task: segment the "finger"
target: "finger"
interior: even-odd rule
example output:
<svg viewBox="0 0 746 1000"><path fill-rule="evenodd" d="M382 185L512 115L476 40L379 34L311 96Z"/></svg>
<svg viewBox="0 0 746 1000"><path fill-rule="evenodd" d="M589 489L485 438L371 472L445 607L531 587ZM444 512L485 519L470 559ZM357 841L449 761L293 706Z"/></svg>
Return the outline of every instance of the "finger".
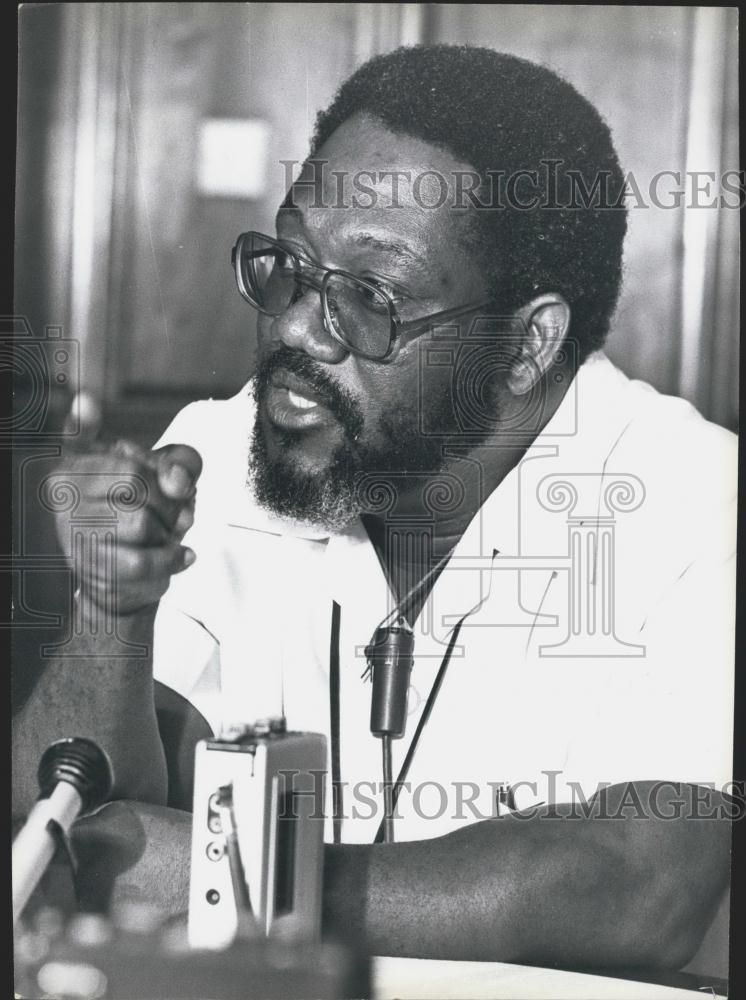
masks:
<svg viewBox="0 0 746 1000"><path fill-rule="evenodd" d="M132 546L121 546L116 551L116 572L113 576L108 565L96 566L81 580L82 590L96 604L102 608L113 608L123 612L133 611L157 603L168 588L171 576L182 571L192 564L196 557L194 551L180 544L165 547L145 549Z"/></svg>
<svg viewBox="0 0 746 1000"><path fill-rule="evenodd" d="M120 579L114 587L101 581L85 582L80 599L89 599L102 609L114 609L119 612L130 613L150 606L157 605L167 590L170 582L170 577L161 577L137 582Z"/></svg>
<svg viewBox="0 0 746 1000"><path fill-rule="evenodd" d="M127 544L145 547L166 545L174 541L173 533L161 518L151 507L147 507L131 512L123 511L118 514L116 525L117 531L117 541L121 544Z"/></svg>
<svg viewBox="0 0 746 1000"><path fill-rule="evenodd" d="M186 503L182 508L174 525L173 534L180 540L192 526L194 522L194 501Z"/></svg>
<svg viewBox="0 0 746 1000"><path fill-rule="evenodd" d="M56 476L63 480L68 473L85 475L85 493L81 500L86 514L93 514L97 511L110 518L114 513L118 516L125 510L132 512L148 507L160 518L167 531L172 530L183 505L165 495L158 482L157 471L152 468L148 454L134 450L129 444L122 448L121 443L117 450L109 449L106 454L94 453L80 454L72 461L58 468Z"/></svg>
<svg viewBox="0 0 746 1000"><path fill-rule="evenodd" d="M197 480L202 472L202 458L196 450L187 445L178 444L166 446L153 452L158 461L158 478L159 486L166 495L173 499L185 499L193 495Z"/></svg>
<svg viewBox="0 0 746 1000"><path fill-rule="evenodd" d="M129 482L131 496L129 502L129 507L138 508L147 505L159 516L168 530L172 531L183 507L178 501L194 497L196 479L201 470L202 462L198 452L186 445L171 445L157 451L146 450L128 440L120 440L105 447L72 452L58 467L56 475L63 478L68 473L83 473L86 477L84 503L87 508L96 506L98 501L111 505L114 480L119 480L118 486ZM117 514L123 505L118 504L116 508Z"/></svg>
<svg viewBox="0 0 746 1000"><path fill-rule="evenodd" d="M114 452L124 458L134 460L136 470L140 469L149 485L148 502L150 509L157 514L166 530L182 536L191 525L193 517L188 516L182 517L183 505L175 502L179 497L165 495L160 481L159 468L160 454L143 448L125 439L119 439L114 446ZM163 534L159 534L132 539L136 541L149 542L153 544L164 541ZM187 492L187 497L193 497L195 491L192 485ZM181 475L182 470L180 464L175 470ZM177 527L180 517L183 527ZM201 468L201 460L197 456Z"/></svg>
<svg viewBox="0 0 746 1000"><path fill-rule="evenodd" d="M122 545L116 549L116 571L117 577L143 582L168 577L185 569L195 561L196 556L193 550L176 543L165 546L149 547Z"/></svg>

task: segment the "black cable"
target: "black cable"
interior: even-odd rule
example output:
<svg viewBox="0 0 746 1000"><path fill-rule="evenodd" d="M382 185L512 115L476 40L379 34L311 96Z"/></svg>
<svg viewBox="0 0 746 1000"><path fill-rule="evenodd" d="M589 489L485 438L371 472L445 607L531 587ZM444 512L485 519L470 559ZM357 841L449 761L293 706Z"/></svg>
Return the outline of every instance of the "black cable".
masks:
<svg viewBox="0 0 746 1000"><path fill-rule="evenodd" d="M452 633L445 653L414 734L396 781L390 789L391 798L390 814L392 818L401 788L406 778L417 748L423 730L429 718L441 687L456 643L462 626L468 615L467 613L457 624ZM374 843L380 843L388 839L385 835L385 828L387 812L385 805L384 818L379 826ZM386 789L386 780L384 776L384 794Z"/></svg>
<svg viewBox="0 0 746 1000"><path fill-rule="evenodd" d="M432 711L439 692L461 629L466 619L481 609L491 594L492 582L490 577L490 585L486 594L468 611L460 619L451 634L447 648L414 734L398 776L392 790L392 814L398 800L399 793L408 773L422 733ZM383 839L384 822L380 825L373 843L381 843ZM499 553L499 549L493 548L490 566L490 572Z"/></svg>
<svg viewBox="0 0 746 1000"><path fill-rule="evenodd" d="M381 737L382 749L383 771L383 796L384 802L383 835L384 842L393 843L395 839L393 815L394 811L392 763L392 751L391 738L388 734Z"/></svg>
<svg viewBox="0 0 746 1000"><path fill-rule="evenodd" d="M332 783L333 839L335 844L341 844L341 837L343 810L343 792L341 782L340 747L340 647L341 608L337 602L333 600L330 648L330 670L329 674L330 694Z"/></svg>

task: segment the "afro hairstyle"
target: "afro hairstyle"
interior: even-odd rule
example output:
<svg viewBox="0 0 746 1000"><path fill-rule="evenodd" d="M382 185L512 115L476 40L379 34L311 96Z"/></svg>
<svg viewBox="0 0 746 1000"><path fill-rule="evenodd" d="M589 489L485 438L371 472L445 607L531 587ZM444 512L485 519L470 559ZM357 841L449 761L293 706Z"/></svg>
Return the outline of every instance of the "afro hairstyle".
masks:
<svg viewBox="0 0 746 1000"><path fill-rule="evenodd" d="M621 285L623 243L626 230L626 208L623 203L624 179L608 127L596 109L574 87L547 68L518 57L482 47L455 45L423 45L401 48L369 60L342 84L329 106L318 114L310 151L312 158L336 129L353 116L362 115L379 121L393 132L419 138L454 155L474 168L482 182L494 186L495 174L506 179L524 170L548 171L547 163L554 161L555 194L531 209L522 209L493 198L488 209L476 210L473 243L483 261L494 305L509 316L538 296L551 291L563 295L571 309L571 336L577 344L578 363L604 343ZM589 193L600 180L603 198L576 198L580 182Z"/></svg>

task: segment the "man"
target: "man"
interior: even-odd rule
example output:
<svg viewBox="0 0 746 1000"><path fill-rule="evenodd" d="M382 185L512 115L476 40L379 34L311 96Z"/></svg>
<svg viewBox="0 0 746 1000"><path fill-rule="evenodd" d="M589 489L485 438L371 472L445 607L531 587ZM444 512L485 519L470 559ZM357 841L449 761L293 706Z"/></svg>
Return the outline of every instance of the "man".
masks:
<svg viewBox="0 0 746 1000"><path fill-rule="evenodd" d="M189 806L188 759L196 737L284 711L290 727L328 734L339 791L327 849L324 911L330 928L356 934L375 953L578 965L683 965L696 950L728 883L729 825L719 790L730 777L733 648L734 449L732 436L704 421L691 407L629 380L600 353L618 294L625 223L622 175L607 128L591 105L550 71L488 50L439 46L400 50L362 66L319 117L310 157L277 214L277 234L244 233L233 250L239 290L259 312L257 377L232 401L195 403L179 415L151 454L127 444L75 457L73 469L90 473L87 502L92 513L105 502L110 472L139 477L142 503L120 517L115 585L103 574L81 572L79 605L88 616L108 603L116 608L118 636L154 654L114 658L99 634L93 661L60 660L40 681L17 726L28 767L49 739L73 731L97 738L114 758L120 800L78 828L81 849L95 845L98 868L117 865L123 892L146 892L174 911L184 907L190 818L163 805ZM380 821L380 742L369 732L371 690L363 651L379 623L396 620L416 633L406 736L394 743L394 777L413 752L399 800L395 844L374 844ZM162 743L155 698L193 706L181 755Z"/></svg>

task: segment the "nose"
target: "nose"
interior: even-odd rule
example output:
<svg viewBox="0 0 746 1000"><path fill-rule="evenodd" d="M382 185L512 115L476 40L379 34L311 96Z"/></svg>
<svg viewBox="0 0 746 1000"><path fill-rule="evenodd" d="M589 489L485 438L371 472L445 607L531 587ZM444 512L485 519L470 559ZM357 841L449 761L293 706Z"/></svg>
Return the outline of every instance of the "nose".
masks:
<svg viewBox="0 0 746 1000"><path fill-rule="evenodd" d="M269 318L269 339L283 344L291 348L302 350L313 359L328 364L337 364L344 360L348 353L344 347L333 338L326 328L320 294L316 288L300 288L295 300L280 316Z"/></svg>

